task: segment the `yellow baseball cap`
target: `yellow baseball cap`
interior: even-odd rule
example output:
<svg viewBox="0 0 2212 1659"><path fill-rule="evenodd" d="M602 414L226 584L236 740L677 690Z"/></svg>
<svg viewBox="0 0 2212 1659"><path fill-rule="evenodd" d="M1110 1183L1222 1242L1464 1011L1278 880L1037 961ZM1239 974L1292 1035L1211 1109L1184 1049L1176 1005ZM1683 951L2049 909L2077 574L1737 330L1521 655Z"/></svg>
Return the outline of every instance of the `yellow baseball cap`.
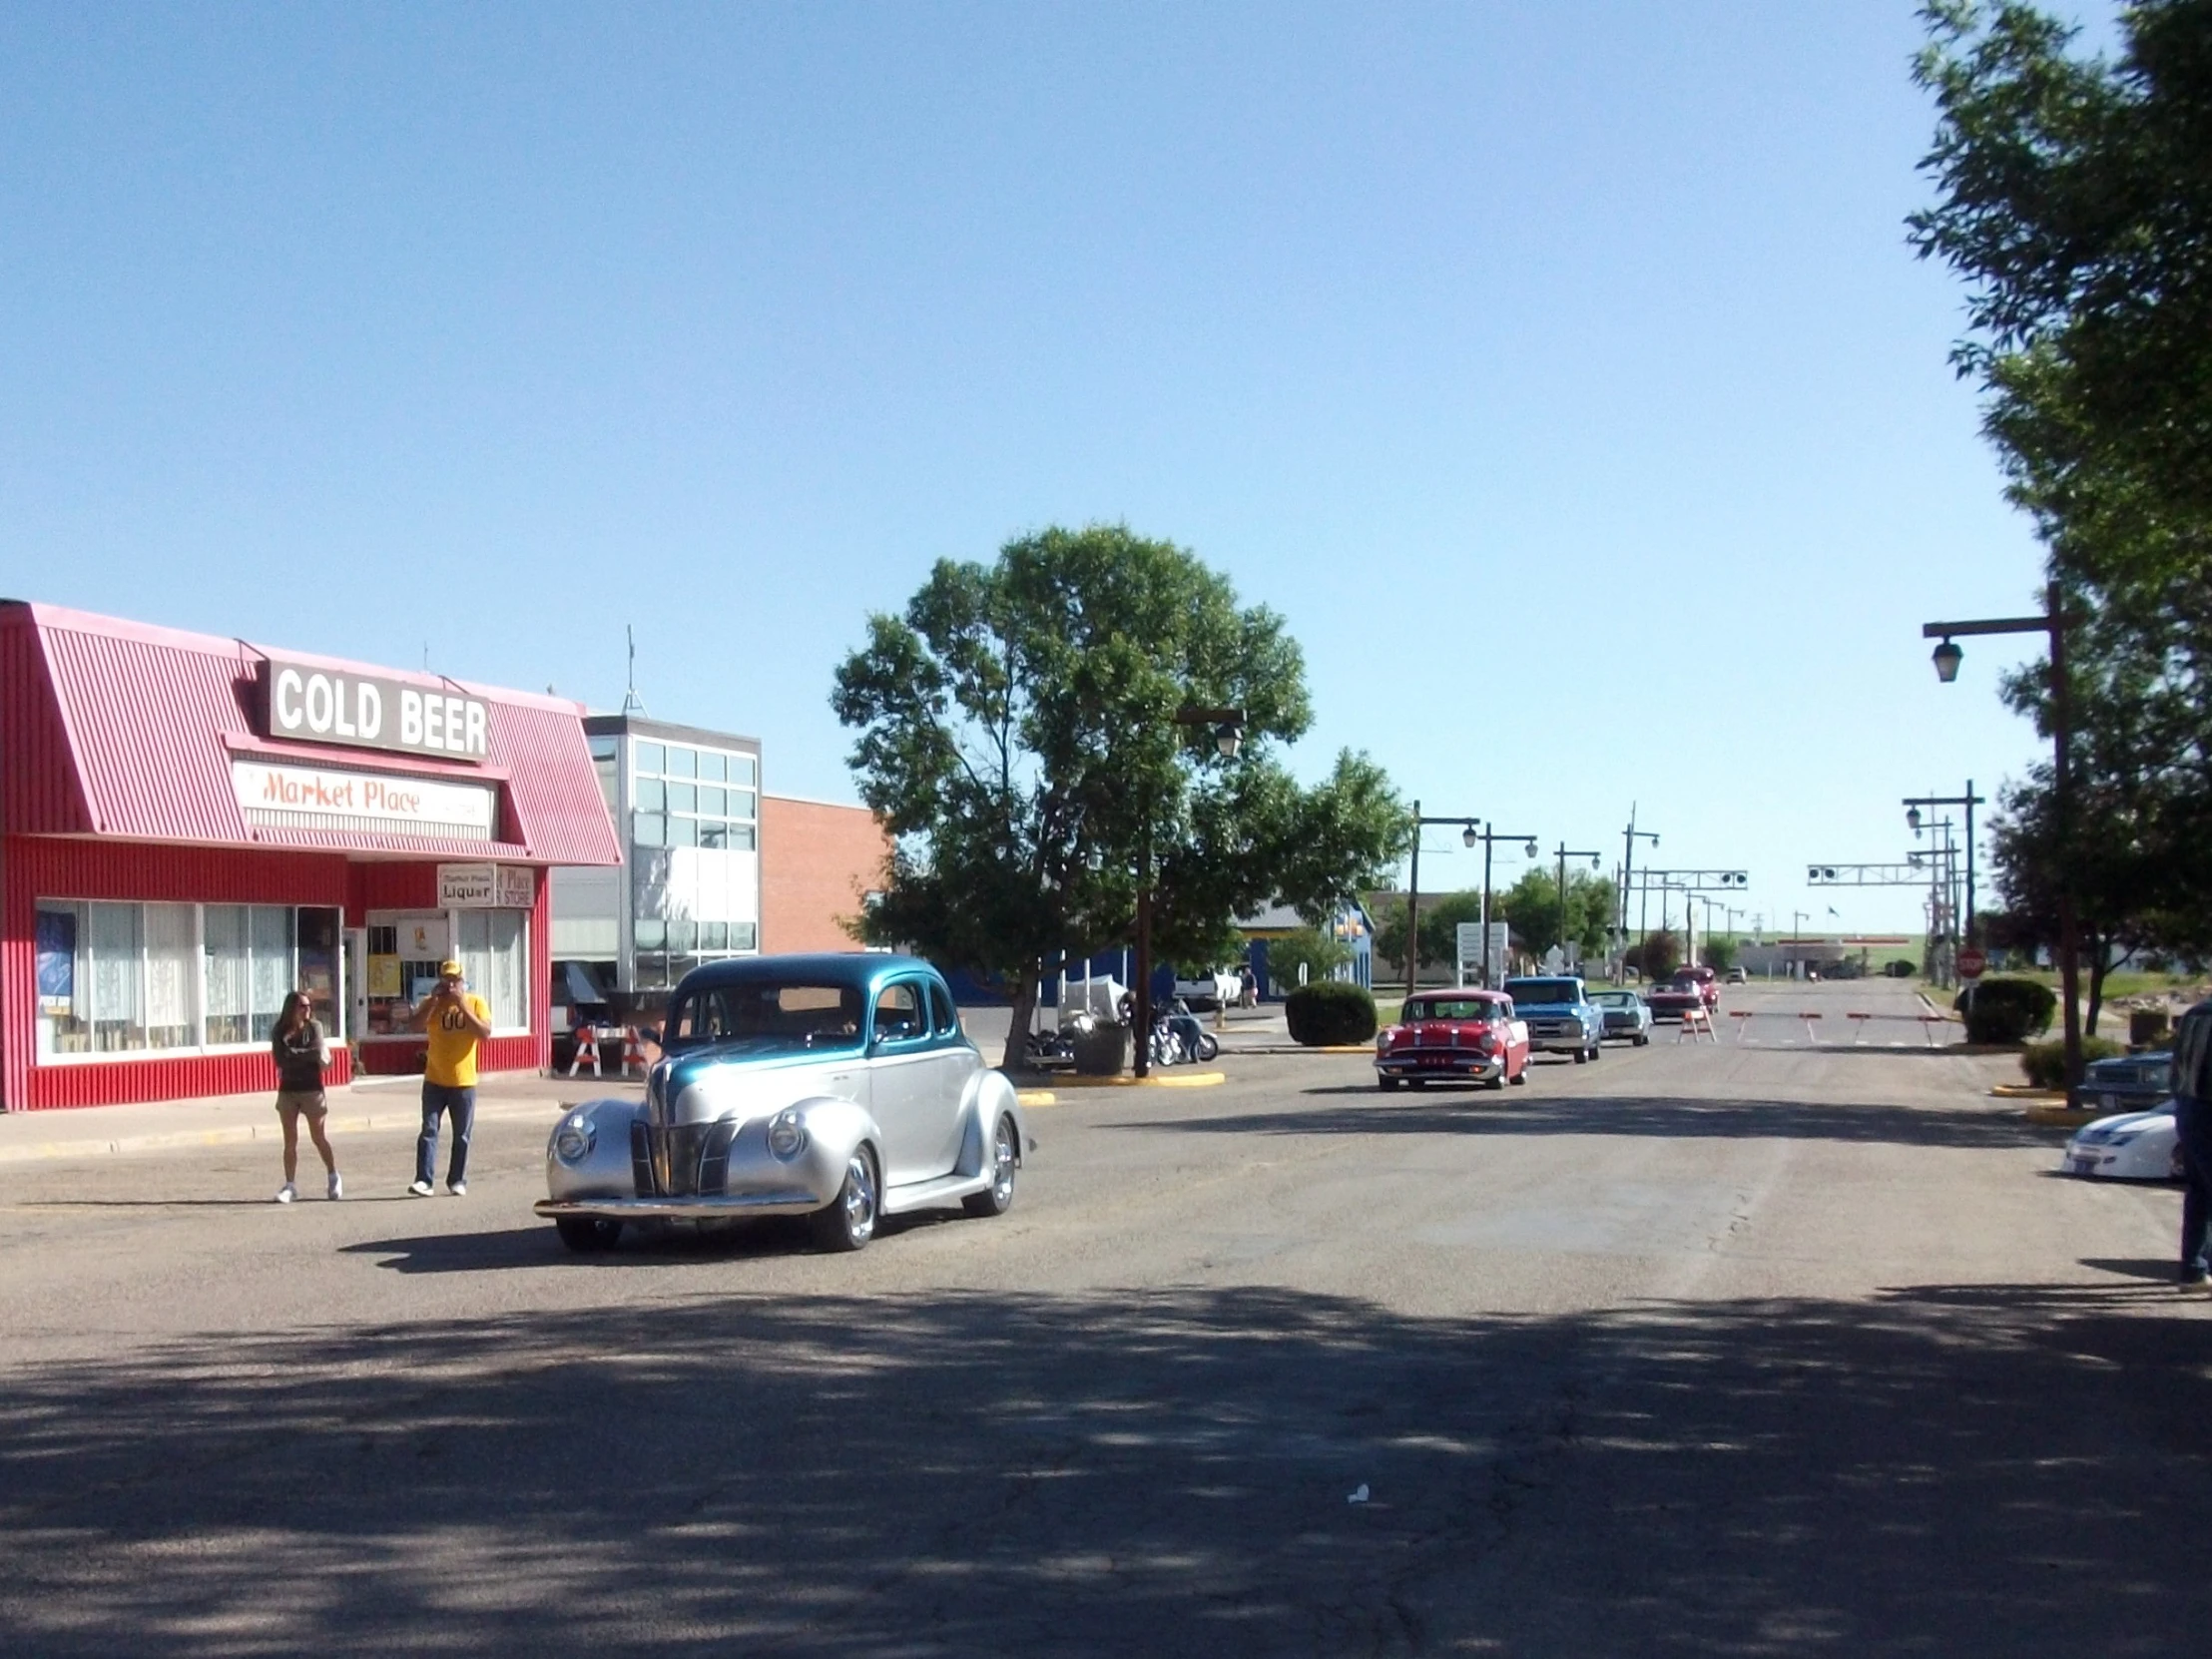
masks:
<svg viewBox="0 0 2212 1659"><path fill-rule="evenodd" d="M447 959L440 963L438 972L441 978L456 978L463 977L463 970L461 965L457 960Z"/></svg>

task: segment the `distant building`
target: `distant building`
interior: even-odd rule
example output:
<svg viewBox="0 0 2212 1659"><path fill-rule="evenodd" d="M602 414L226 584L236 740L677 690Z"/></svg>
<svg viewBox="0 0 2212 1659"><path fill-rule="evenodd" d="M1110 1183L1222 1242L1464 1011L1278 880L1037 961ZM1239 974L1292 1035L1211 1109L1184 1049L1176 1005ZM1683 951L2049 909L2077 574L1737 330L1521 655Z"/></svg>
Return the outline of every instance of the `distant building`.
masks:
<svg viewBox="0 0 2212 1659"><path fill-rule="evenodd" d="M859 949L842 922L859 914L871 895L882 888L892 843L879 822L867 808L789 797L763 795L761 827L764 867L762 898L762 949L776 953Z"/></svg>
<svg viewBox="0 0 2212 1659"><path fill-rule="evenodd" d="M624 992L664 990L702 961L759 953L762 947L761 780L761 747L758 740L629 715L590 715L582 722L602 794L618 830L624 858L620 869L559 869L552 879L552 955L585 962L604 987Z"/></svg>
<svg viewBox="0 0 2212 1659"><path fill-rule="evenodd" d="M591 715L583 723L600 789L619 830L624 857L620 869L558 869L551 883L553 958L584 962L603 988L649 994L668 989L700 962L753 954L860 948L840 923L860 912L868 893L880 887L891 842L866 808L768 795L762 790L763 752L758 739L629 715Z"/></svg>
<svg viewBox="0 0 2212 1659"><path fill-rule="evenodd" d="M1247 942L1246 957L1256 976L1263 996L1277 999L1296 987L1295 982L1276 984L1270 977L1269 943L1312 926L1294 907L1278 903L1238 919L1237 925ZM1335 912L1319 931L1349 948L1352 959L1331 976L1372 989L1375 925L1367 909L1356 902Z"/></svg>

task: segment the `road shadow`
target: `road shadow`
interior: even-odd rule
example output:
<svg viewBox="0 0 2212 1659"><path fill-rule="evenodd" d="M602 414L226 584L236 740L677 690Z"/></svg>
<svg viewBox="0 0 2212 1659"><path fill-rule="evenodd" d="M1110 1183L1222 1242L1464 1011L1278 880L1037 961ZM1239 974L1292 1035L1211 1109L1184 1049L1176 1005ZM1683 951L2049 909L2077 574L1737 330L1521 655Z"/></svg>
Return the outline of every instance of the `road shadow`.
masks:
<svg viewBox="0 0 2212 1659"><path fill-rule="evenodd" d="M1508 1653L2200 1654L2212 1598L2201 1564L2212 1326L2189 1301L2134 1285L1909 1286L1867 1301L1647 1302L1571 1317L1408 1318L1365 1301L1251 1286L1078 1297L937 1291L897 1297L712 1295L150 1344L116 1358L15 1366L0 1392L0 1604L12 1655L447 1651L832 1655Z"/></svg>
<svg viewBox="0 0 2212 1659"><path fill-rule="evenodd" d="M491 1232L464 1232L364 1241L341 1247L338 1253L376 1258L375 1266L401 1274L470 1274L490 1271L558 1267L633 1268L678 1261L743 1261L811 1253L815 1248L803 1217L760 1217L707 1229L663 1226L625 1228L615 1249L578 1253L561 1243L551 1221ZM876 1243L963 1220L959 1211L929 1211L879 1219Z"/></svg>
<svg viewBox="0 0 2212 1659"><path fill-rule="evenodd" d="M1971 1148L2053 1145L2066 1133L2029 1125L2015 1107L1930 1107L1702 1097L1628 1097L1531 1095L1522 1091L1447 1093L1440 1089L1385 1093L1371 1087L1323 1085L1301 1091L1301 1097L1333 1102L1312 1107L1174 1119L1123 1120L1102 1125L1109 1129L1232 1135L1609 1135L1664 1138L1774 1138ZM1336 1104L1333 1097L1354 1097L1369 1104Z"/></svg>

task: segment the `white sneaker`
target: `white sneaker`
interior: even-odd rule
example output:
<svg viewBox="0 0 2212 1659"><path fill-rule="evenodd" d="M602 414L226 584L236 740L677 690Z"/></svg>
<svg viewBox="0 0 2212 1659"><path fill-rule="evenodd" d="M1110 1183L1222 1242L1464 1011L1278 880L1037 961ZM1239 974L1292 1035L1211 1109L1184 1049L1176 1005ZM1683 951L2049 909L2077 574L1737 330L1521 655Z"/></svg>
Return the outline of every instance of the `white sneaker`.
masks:
<svg viewBox="0 0 2212 1659"><path fill-rule="evenodd" d="M296 1198L296 1191L294 1185L290 1183L285 1183L275 1196L275 1201L278 1204L289 1204Z"/></svg>
<svg viewBox="0 0 2212 1659"><path fill-rule="evenodd" d="M341 1175L334 1170L329 1173L326 1188L326 1197L331 1200L337 1200L343 1198L343 1184Z"/></svg>
<svg viewBox="0 0 2212 1659"><path fill-rule="evenodd" d="M448 1182L448 1190L451 1196L460 1197L466 1196L467 1188L466 1181Z"/></svg>
<svg viewBox="0 0 2212 1659"><path fill-rule="evenodd" d="M406 1191L411 1196L424 1197L431 1196L433 1192L432 1186L428 1181L418 1180L409 1185Z"/></svg>

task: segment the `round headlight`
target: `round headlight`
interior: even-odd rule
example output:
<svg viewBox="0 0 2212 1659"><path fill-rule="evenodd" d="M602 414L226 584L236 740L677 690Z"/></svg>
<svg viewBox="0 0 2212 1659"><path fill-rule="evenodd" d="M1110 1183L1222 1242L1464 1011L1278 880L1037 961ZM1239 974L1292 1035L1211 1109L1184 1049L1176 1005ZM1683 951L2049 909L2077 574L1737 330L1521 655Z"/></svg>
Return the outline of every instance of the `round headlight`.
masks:
<svg viewBox="0 0 2212 1659"><path fill-rule="evenodd" d="M770 1122L767 1134L767 1143L772 1153L779 1158L789 1159L798 1155L806 1146L807 1138L803 1120L796 1109L786 1109Z"/></svg>
<svg viewBox="0 0 2212 1659"><path fill-rule="evenodd" d="M572 1164L582 1161L594 1149L596 1142L596 1128L589 1118L578 1116L564 1121L558 1129L554 1139L555 1154L562 1162Z"/></svg>

